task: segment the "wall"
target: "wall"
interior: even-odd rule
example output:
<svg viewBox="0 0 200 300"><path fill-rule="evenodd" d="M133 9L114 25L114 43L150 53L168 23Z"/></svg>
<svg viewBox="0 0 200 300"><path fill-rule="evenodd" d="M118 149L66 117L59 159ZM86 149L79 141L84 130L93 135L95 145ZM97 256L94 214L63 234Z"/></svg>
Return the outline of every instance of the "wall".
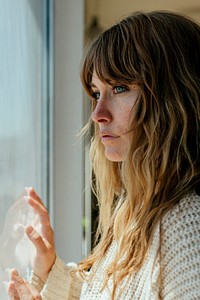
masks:
<svg viewBox="0 0 200 300"><path fill-rule="evenodd" d="M55 2L55 93L55 112L54 119L55 125L54 138L54 203L53 216L57 250L63 260L68 261L80 261L82 254L82 214L83 192L83 160L82 145L77 142L76 135L82 126L82 89L79 77L79 67L82 53L83 43L84 9L83 4L83 0L60 0Z"/></svg>
<svg viewBox="0 0 200 300"><path fill-rule="evenodd" d="M197 20L200 20L200 0L161 0L163 1L157 0L125 0L121 1L109 0L110 1L104 0L86 0L86 27L88 27L90 23L92 15L98 15L100 23L99 25L104 28L108 27L114 23L122 16L133 11L139 11L137 10L148 11L162 9L167 10L171 10L181 12L189 15Z"/></svg>

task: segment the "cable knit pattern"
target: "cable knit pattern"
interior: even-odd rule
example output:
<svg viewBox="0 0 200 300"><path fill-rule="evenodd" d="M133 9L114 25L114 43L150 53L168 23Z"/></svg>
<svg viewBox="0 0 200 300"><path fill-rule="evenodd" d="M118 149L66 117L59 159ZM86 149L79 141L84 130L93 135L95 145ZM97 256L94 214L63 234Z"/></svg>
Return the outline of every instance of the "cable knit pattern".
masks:
<svg viewBox="0 0 200 300"><path fill-rule="evenodd" d="M161 223L157 226L147 258L143 266L139 272L130 276L125 279L117 290L115 299L120 300L196 300L200 300L200 197L193 193L179 201L181 202L165 215ZM97 264L93 268L95 275L91 281L82 283L81 279L77 276L76 278L72 278L70 274L71 269L76 268L76 264L70 265L65 265L58 257L41 292L42 299L47 300L111 300L112 279L110 279L106 288L101 292L105 268L111 263L117 247L117 243L113 242L105 257ZM33 273L32 282L36 288L42 287L42 283L40 283Z"/></svg>

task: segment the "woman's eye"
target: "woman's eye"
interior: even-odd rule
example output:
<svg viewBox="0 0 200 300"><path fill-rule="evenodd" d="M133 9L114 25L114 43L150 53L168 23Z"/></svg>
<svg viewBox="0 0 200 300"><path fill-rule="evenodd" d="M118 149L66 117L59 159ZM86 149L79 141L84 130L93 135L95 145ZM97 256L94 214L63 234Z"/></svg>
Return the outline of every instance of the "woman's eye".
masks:
<svg viewBox="0 0 200 300"><path fill-rule="evenodd" d="M122 93L128 90L127 89L125 86L116 86L113 88L114 92L118 94L118 93Z"/></svg>
<svg viewBox="0 0 200 300"><path fill-rule="evenodd" d="M92 92L92 97L94 100L98 100L100 97L100 92Z"/></svg>

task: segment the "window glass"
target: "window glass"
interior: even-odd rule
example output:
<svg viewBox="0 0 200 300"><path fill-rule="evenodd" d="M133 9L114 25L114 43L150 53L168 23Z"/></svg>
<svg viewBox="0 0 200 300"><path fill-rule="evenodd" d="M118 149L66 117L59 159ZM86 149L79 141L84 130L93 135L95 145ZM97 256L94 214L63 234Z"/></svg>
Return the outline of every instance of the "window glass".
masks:
<svg viewBox="0 0 200 300"><path fill-rule="evenodd" d="M29 264L29 256L22 252L29 250L25 248L26 240L23 230L24 221L27 216L27 208L23 206L13 206L14 203L22 197L25 186L33 186L45 201L46 197L47 183L47 168L48 162L47 147L48 137L47 133L48 109L48 49L47 28L48 24L47 20L48 14L46 1L34 0L1 0L0 5L0 122L0 299L8 299L6 291L9 275L10 268L17 267L24 277L27 275Z"/></svg>

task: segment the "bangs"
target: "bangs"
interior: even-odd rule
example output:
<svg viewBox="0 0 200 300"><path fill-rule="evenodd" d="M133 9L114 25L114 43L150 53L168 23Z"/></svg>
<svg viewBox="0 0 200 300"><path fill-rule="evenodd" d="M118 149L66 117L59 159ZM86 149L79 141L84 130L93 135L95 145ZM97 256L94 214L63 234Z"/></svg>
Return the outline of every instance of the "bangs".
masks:
<svg viewBox="0 0 200 300"><path fill-rule="evenodd" d="M139 62L139 58L136 49L133 36L131 36L123 26L121 23L114 26L109 30L105 31L96 38L88 48L84 59L83 64L81 75L81 79L84 87L90 95L90 86L94 69L100 81L109 83L114 81L115 82L124 83L128 84L137 83L141 81L140 69Z"/></svg>

